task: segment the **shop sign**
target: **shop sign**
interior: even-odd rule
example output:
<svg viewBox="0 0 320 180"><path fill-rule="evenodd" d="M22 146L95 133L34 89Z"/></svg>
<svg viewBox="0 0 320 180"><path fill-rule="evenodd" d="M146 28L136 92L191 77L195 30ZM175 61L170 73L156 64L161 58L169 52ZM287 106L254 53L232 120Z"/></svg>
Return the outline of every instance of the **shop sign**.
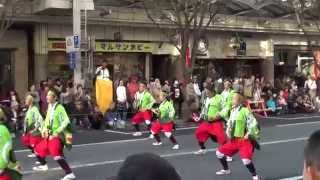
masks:
<svg viewBox="0 0 320 180"><path fill-rule="evenodd" d="M66 46L66 52L68 53L78 51L80 50L80 39L78 35L73 35L75 36L67 36L66 39L65 44L66 44L65 48Z"/></svg>
<svg viewBox="0 0 320 180"><path fill-rule="evenodd" d="M149 53L153 52L154 46L154 44L152 43L140 43L122 42L96 42L96 51L99 52L151 52Z"/></svg>
<svg viewBox="0 0 320 180"><path fill-rule="evenodd" d="M73 71L76 67L76 52L70 52L69 54L68 52L69 58L69 65L70 69L73 69Z"/></svg>
<svg viewBox="0 0 320 180"><path fill-rule="evenodd" d="M66 49L66 45L65 41L49 41L49 48L48 46L49 51L65 51Z"/></svg>

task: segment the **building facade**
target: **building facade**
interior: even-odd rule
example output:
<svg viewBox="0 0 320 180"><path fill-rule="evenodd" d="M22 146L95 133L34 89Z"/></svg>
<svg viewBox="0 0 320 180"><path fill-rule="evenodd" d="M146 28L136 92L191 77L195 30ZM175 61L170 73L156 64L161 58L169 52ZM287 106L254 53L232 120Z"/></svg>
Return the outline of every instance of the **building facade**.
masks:
<svg viewBox="0 0 320 180"><path fill-rule="evenodd" d="M311 56L310 51L307 47L310 39L319 39L318 31L311 26L309 36L303 35L294 20L267 19L221 15L219 22L202 34L206 41L206 48L198 57L194 69L194 73L205 76L213 70L222 76L237 77L248 75L258 75L263 76L269 81L273 83L274 79L281 74L287 74L295 71L298 56ZM41 4L35 4L32 12L24 14L15 19L15 26L7 32L0 43L0 56L3 60L0 65L2 94L11 89L16 89L20 94L24 94L30 85L50 77L55 78L69 78L73 73L69 66L68 56L65 45L65 37L73 34L69 4L49 3ZM108 63L113 79L127 79L132 76L138 76L142 78L157 77L163 80L175 78L176 63L179 52L169 41L165 35L149 21L143 10L131 8L107 7L112 13L102 17L97 10L88 12L88 35L95 39L93 56L94 66L98 65L105 59ZM234 48L234 39L241 39L246 45L244 54L239 55L238 49ZM318 40L313 44L318 45Z"/></svg>

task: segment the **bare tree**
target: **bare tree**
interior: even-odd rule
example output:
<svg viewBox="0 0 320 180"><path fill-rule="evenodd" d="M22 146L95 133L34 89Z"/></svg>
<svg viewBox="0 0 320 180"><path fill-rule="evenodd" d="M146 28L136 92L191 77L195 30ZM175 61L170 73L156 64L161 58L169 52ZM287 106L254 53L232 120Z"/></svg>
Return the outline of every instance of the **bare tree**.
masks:
<svg viewBox="0 0 320 180"><path fill-rule="evenodd" d="M2 38L5 32L10 28L13 23L13 19L22 12L26 6L32 2L32 0L0 0L0 38Z"/></svg>
<svg viewBox="0 0 320 180"><path fill-rule="evenodd" d="M143 3L146 13L148 17L162 32L172 44L173 43L180 53L180 65L185 73L183 75L189 74L192 72L192 68L196 60L199 43L203 37L206 30L212 26L216 16L219 12L220 8L223 4L221 0L144 0ZM183 62L190 57L190 64Z"/></svg>
<svg viewBox="0 0 320 180"><path fill-rule="evenodd" d="M286 2L289 8L291 8L293 11L299 27L302 30L308 41L308 46L313 52L314 58L314 62L312 66L310 68L310 75L311 75L318 80L317 84L319 84L320 86L320 49L318 45L319 45L320 39L319 40L312 38L310 28L314 28L314 26L319 33L320 33L320 22L319 24L320 18L320 1L318 0L287 0Z"/></svg>

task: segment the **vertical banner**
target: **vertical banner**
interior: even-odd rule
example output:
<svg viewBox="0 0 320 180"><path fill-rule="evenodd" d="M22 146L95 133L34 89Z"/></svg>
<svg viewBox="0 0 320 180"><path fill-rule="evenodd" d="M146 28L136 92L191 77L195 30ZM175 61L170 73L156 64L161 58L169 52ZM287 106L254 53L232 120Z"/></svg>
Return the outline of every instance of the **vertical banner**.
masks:
<svg viewBox="0 0 320 180"><path fill-rule="evenodd" d="M192 66L191 57L190 48L188 47L187 46L186 53L185 59L186 57L185 62L186 66L190 68Z"/></svg>
<svg viewBox="0 0 320 180"><path fill-rule="evenodd" d="M71 52L67 54L69 55L69 65L70 69L73 69L73 71L76 67L76 53L75 52Z"/></svg>

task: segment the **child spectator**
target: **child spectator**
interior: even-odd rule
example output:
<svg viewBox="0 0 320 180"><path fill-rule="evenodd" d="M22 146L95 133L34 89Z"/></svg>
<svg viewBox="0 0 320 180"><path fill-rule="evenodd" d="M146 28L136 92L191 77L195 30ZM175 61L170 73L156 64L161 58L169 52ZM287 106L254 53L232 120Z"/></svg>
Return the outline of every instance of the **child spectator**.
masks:
<svg viewBox="0 0 320 180"><path fill-rule="evenodd" d="M288 109L288 106L287 101L284 96L284 91L281 90L278 97L278 104L280 108L281 106L280 114L282 114L287 113Z"/></svg>
<svg viewBox="0 0 320 180"><path fill-rule="evenodd" d="M276 103L273 97L274 96L269 96L269 97L266 103L267 108L272 110L272 113L275 113L276 111Z"/></svg>

